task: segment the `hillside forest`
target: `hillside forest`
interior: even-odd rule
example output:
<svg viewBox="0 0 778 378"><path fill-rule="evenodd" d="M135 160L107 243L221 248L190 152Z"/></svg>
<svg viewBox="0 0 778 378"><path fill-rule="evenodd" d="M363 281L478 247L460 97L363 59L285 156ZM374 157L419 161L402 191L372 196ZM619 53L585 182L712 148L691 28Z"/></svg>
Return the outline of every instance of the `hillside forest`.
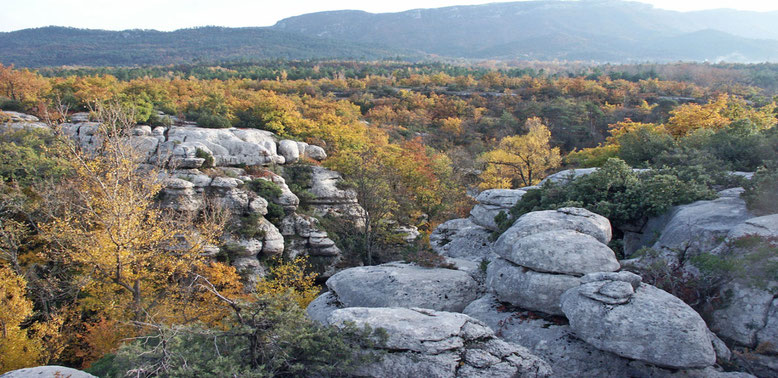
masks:
<svg viewBox="0 0 778 378"><path fill-rule="evenodd" d="M265 280L248 285L228 263L203 256L204 245L216 243L226 226L225 215L216 206L200 214L175 214L154 206L161 188L156 178L162 168L141 166L119 136L130 124L169 125L173 119L203 128L252 128L324 147L329 158L321 162L306 159L297 165L323 165L344 175L343 186L353 189L370 217L360 229L322 221L352 265L375 264L402 259L429 266L443 263L430 249L428 236L440 223L467 215L479 190L535 186L549 174L568 168L602 167L614 175L590 185L608 186L596 192L579 185L574 194L543 184L543 196L528 196L512 214L501 214L501 227L523 212L573 204L601 213L614 223L613 249L619 254L618 231L681 204L711 197L717 188L732 187L732 171L756 172L744 195L755 213L778 213L778 66L688 64L587 66L531 63L518 67L429 63L324 61L270 61L126 68L47 68L32 70L0 65L0 110L33 114L55 129L75 112L85 112L104 125L103 148L97 153L81 150L64 136L39 130L3 128L0 132L0 322L0 372L43 364L72 366L110 376L130 370L140 376L190 376L205 372L246 376L294 376L301 371L323 375L347 374L358 362L375 357L358 351L376 330L351 328L335 330L314 324L304 316L304 308L321 290L304 258L273 260ZM415 226L421 235L410 245L398 245L394 225ZM652 173L635 182L629 168L651 168ZM294 183L294 168L269 167ZM219 358L205 358L204 349L213 343L222 353ZM110 250L129 258L121 265L112 260ZM289 185L302 201L306 190ZM0 125L11 120L0 112ZM200 362L189 367L183 360Z"/></svg>

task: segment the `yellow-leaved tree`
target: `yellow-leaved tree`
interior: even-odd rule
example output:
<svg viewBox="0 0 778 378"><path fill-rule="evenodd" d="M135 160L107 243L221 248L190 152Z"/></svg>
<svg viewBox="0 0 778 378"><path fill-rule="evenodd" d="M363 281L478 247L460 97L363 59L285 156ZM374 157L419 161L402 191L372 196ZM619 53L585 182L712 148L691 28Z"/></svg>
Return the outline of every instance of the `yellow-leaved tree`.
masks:
<svg viewBox="0 0 778 378"><path fill-rule="evenodd" d="M222 231L223 220L213 212L193 214L163 209L156 203L157 194L162 190L161 174L157 168L141 164L144 160L126 139L134 118L114 106L97 109L102 123L92 140L98 142L94 148L81 148L73 142L64 154L72 164L72 174L42 194L51 219L40 227L42 235L52 246L51 254L70 263L80 276L85 294L80 301L83 308L94 311L111 320L167 323L181 317L183 309L176 300L182 298L182 284L189 276L209 269L203 257L203 246L213 242Z"/></svg>
<svg viewBox="0 0 778 378"><path fill-rule="evenodd" d="M480 176L481 180L479 187L483 189L500 188L511 188L535 185L546 175L549 170L558 167L561 163L561 156L558 148L551 148L550 143L551 133L538 117L534 117L527 120L525 125L529 130L528 134L505 137L501 140L497 148L484 154L483 159L487 166Z"/></svg>
<svg viewBox="0 0 778 378"><path fill-rule="evenodd" d="M52 340L58 337L58 330L62 323L61 319L56 316L46 322L36 322L25 329L21 327L33 314L33 302L26 297L26 280L15 272L9 267L0 265L0 329L0 374L11 370L48 363L51 359L56 358L61 348L51 348L49 344L59 344L57 340Z"/></svg>

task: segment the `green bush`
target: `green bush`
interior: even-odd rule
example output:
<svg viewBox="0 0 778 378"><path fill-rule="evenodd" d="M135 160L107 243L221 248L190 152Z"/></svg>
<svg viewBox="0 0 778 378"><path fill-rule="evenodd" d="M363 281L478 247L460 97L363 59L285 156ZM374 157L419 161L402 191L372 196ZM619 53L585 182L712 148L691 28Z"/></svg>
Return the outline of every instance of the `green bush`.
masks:
<svg viewBox="0 0 778 378"><path fill-rule="evenodd" d="M282 193L282 191L279 185L271 181L263 179L255 179L246 183L246 187L250 190L268 201L267 213L264 217L272 223L278 225L285 215L284 208L273 201L277 200Z"/></svg>
<svg viewBox="0 0 778 378"><path fill-rule="evenodd" d="M634 167L649 167L661 153L670 150L674 147L674 140L670 135L653 131L647 128L641 128L633 132L627 133L619 137L618 140L620 147L618 151L618 157Z"/></svg>
<svg viewBox="0 0 778 378"><path fill-rule="evenodd" d="M279 185L269 180L261 179L255 179L250 181L245 184L247 188L261 197L267 199L267 200L276 199L282 194L282 190Z"/></svg>
<svg viewBox="0 0 778 378"><path fill-rule="evenodd" d="M195 152L195 157L198 158L202 158L206 160L203 163L202 168L210 168L214 167L214 158L211 154L204 150L199 148L197 148Z"/></svg>
<svg viewBox="0 0 778 378"><path fill-rule="evenodd" d="M308 319L303 310L292 301L285 298L276 299L260 297L250 303L239 303L240 317L235 316L227 330L211 329L196 325L158 327L153 333L123 345L115 354L106 356L92 365L87 371L100 377L150 376L173 377L289 377L308 376L312 377L347 376L357 367L376 361L380 356L375 350L386 342L385 331L346 325L343 329L321 326Z"/></svg>
<svg viewBox="0 0 778 378"><path fill-rule="evenodd" d="M228 128L232 127L230 121L225 117L220 115L212 114L204 114L197 117L197 124L202 127L209 128L215 128L219 129L224 128Z"/></svg>
<svg viewBox="0 0 778 378"><path fill-rule="evenodd" d="M742 196L746 202L749 209L756 214L760 215L778 213L778 161L770 161L765 166L758 169L751 180L745 185L745 192Z"/></svg>
<svg viewBox="0 0 778 378"><path fill-rule="evenodd" d="M495 217L501 231L507 230L518 217L532 211L554 209L565 207L582 207L608 218L617 230L629 225L640 225L649 218L666 212L670 207L703 199L713 198L716 194L709 188L710 179L697 170L656 169L645 172L635 172L624 161L617 159L610 159L603 167L594 173L577 178L567 184L557 184L548 180L540 189L529 190L508 214Z"/></svg>
<svg viewBox="0 0 778 378"><path fill-rule="evenodd" d="M57 155L57 149L61 147L60 141L49 130L31 129L12 130L0 124L0 177L5 181L14 181L22 185L26 185L46 179L56 179L67 174L69 164Z"/></svg>
<svg viewBox="0 0 778 378"><path fill-rule="evenodd" d="M233 231L239 235L248 239L254 239L252 238L260 239L264 238L265 232L262 228L260 224L260 215L253 213L246 216L240 217L237 225Z"/></svg>
<svg viewBox="0 0 778 378"><path fill-rule="evenodd" d="M0 109L4 110L9 111L23 112L25 110L23 105L20 101L7 98L0 98Z"/></svg>

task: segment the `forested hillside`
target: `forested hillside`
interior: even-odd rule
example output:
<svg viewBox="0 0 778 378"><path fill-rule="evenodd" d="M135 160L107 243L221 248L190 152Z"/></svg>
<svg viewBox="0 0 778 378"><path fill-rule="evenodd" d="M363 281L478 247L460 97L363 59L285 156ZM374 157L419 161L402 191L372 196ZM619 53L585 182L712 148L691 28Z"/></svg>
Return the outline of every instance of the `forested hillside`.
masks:
<svg viewBox="0 0 778 378"><path fill-rule="evenodd" d="M81 29L60 27L43 27L12 32L0 33L0 63L29 67L72 65L99 66L115 66L150 65L249 59L287 59L334 58L373 59L401 56L419 56L415 53L410 55L405 49L379 47L315 37L264 28L239 28L205 27L178 30L173 32L161 32L153 30L136 30L114 31Z"/></svg>
<svg viewBox="0 0 778 378"><path fill-rule="evenodd" d="M772 21L776 14L724 10L717 12L695 12L685 13L663 10L635 2L597 0L593 1L534 1L412 10L396 13L376 14L354 11L323 12L289 18L278 22L273 29L350 41L411 48L440 56L457 57L532 60L570 60L623 62L628 61L672 61L676 60L709 61L725 60L739 62L774 60L778 57L778 33Z"/></svg>

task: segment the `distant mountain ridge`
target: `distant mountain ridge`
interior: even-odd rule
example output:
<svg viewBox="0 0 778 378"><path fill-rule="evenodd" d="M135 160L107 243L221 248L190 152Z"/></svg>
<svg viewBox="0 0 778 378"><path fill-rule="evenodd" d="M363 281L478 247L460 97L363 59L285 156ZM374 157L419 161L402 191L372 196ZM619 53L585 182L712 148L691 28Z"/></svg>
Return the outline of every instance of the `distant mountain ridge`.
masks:
<svg viewBox="0 0 778 378"><path fill-rule="evenodd" d="M247 28L204 27L165 32L150 30L134 30L116 31L81 29L62 27L45 27L4 33L0 33L0 63L31 67L70 65L101 66L162 65L202 61L213 62L244 59L305 59L322 58L379 59L387 57L418 55L403 49L384 49L377 47L313 37L261 27Z"/></svg>
<svg viewBox="0 0 778 378"><path fill-rule="evenodd" d="M521 60L575 60L616 63L654 61L716 61L745 62L778 61L778 12L758 13L722 9L696 12L677 12L658 9L646 4L616 0L542 0L413 10L403 12L374 14L361 11L335 11L306 14L285 19L270 27L233 28L206 27L164 32L149 30L113 31L50 27L0 33L0 63L33 67L62 65L115 66L167 64L248 59L375 59L399 57L414 59L439 57L448 58Z"/></svg>
<svg viewBox="0 0 778 378"><path fill-rule="evenodd" d="M411 10L402 12L375 14L358 11L339 11L312 13L281 20L272 28L301 34L390 47L404 47L444 56L489 59L511 59L625 61L715 60L725 56L741 61L778 61L778 12L765 13L724 10L693 12L678 12L658 9L644 3L608 0L555 1L544 0ZM709 47L711 51L702 51L697 43ZM724 45L715 45L719 37Z"/></svg>

